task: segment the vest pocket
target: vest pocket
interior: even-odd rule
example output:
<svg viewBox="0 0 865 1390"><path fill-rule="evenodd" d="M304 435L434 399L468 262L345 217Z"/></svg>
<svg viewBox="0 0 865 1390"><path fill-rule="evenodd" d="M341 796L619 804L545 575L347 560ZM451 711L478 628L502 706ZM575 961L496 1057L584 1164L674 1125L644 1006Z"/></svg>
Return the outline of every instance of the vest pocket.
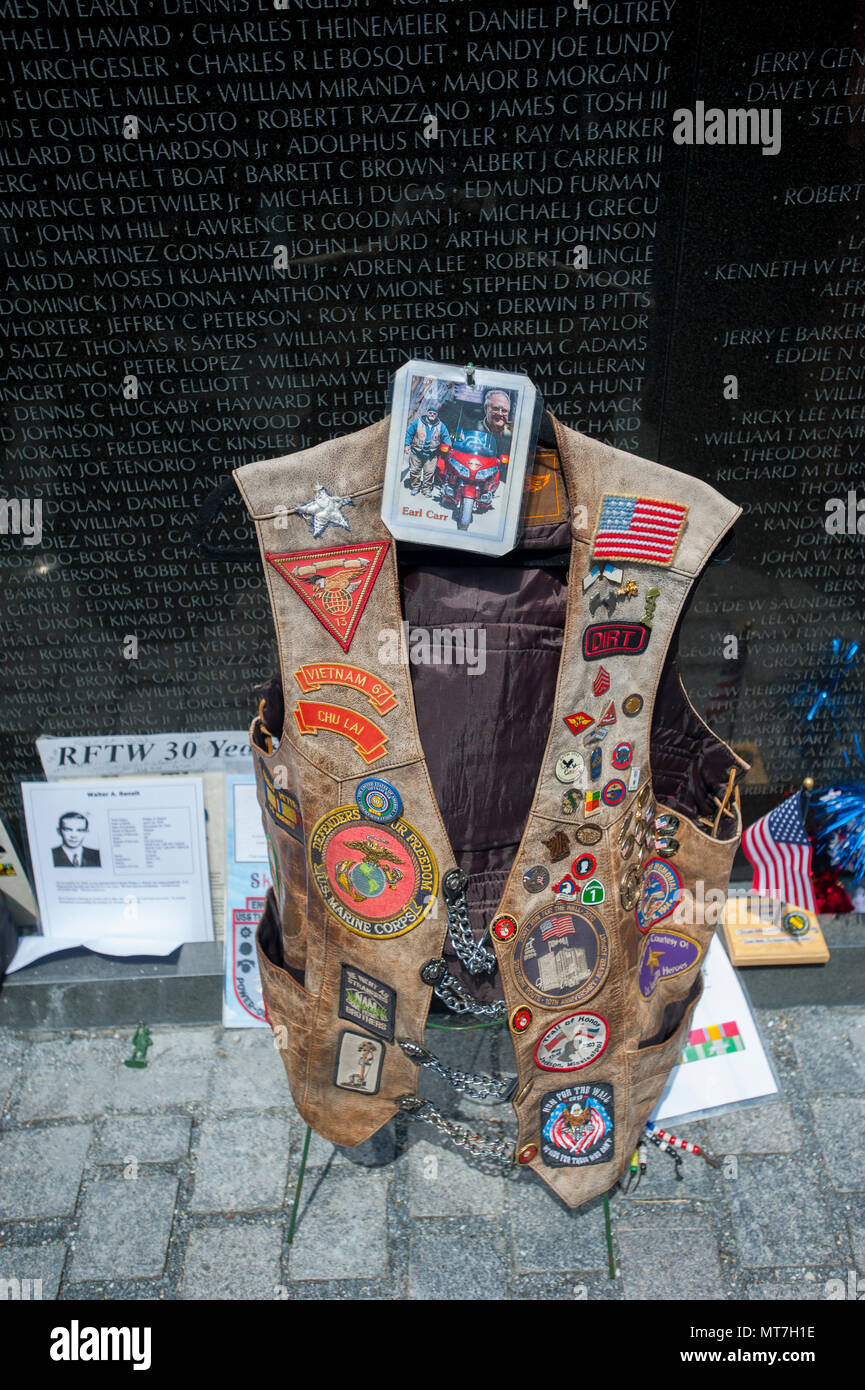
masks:
<svg viewBox="0 0 865 1390"><path fill-rule="evenodd" d="M636 1107L653 1107L685 1043L693 1011L703 993L703 977L699 972L684 1000L669 1002L660 1021L659 1027L655 1034L639 1042L637 1047L627 1053L632 1103Z"/></svg>
<svg viewBox="0 0 865 1390"><path fill-rule="evenodd" d="M299 1109L304 1101L311 1030L316 999L303 985L304 972L287 966L283 955L280 921L272 889L267 892L266 904L255 935L263 995L269 1023L285 1067L292 1095Z"/></svg>

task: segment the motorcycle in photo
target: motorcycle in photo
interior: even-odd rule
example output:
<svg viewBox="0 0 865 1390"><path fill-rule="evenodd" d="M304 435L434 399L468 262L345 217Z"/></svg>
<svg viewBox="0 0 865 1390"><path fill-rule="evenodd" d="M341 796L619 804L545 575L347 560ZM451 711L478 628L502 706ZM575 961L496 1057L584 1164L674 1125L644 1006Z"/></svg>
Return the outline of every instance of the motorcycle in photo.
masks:
<svg viewBox="0 0 865 1390"><path fill-rule="evenodd" d="M452 507L458 530L468 530L475 512L484 512L492 508L503 470L507 466L508 458L495 452L495 437L482 430L459 431L452 445L441 449L437 465L441 505Z"/></svg>

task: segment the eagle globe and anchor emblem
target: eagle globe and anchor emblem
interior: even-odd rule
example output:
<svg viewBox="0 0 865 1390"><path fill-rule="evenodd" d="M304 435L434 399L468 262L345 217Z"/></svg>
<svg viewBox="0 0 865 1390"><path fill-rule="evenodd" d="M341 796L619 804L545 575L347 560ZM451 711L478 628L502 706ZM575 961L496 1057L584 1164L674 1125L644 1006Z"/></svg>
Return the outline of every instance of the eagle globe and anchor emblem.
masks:
<svg viewBox="0 0 865 1390"><path fill-rule="evenodd" d="M335 870L336 881L346 894L358 902L378 897L388 888L395 887L403 878L399 857L391 851L386 840L379 836L371 833L361 840L345 840L345 847L360 854L361 858L344 858L337 863Z"/></svg>

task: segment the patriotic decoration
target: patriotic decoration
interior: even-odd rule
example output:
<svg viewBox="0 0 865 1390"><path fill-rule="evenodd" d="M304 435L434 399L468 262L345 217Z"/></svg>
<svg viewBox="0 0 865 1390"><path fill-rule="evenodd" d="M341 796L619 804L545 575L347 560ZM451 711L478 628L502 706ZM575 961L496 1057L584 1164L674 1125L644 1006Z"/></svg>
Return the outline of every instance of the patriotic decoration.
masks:
<svg viewBox="0 0 865 1390"><path fill-rule="evenodd" d="M817 842L819 848L825 848L833 867L852 875L857 882L865 879L865 781L833 787L817 799L817 813L820 827Z"/></svg>
<svg viewBox="0 0 865 1390"><path fill-rule="evenodd" d="M550 918L549 923L541 932L542 938L546 941L552 938L562 938L575 934L575 929L570 917L563 915Z"/></svg>
<svg viewBox="0 0 865 1390"><path fill-rule="evenodd" d="M743 832L742 849L755 870L751 892L790 903L816 913L816 906L810 874L813 850L805 826L806 797L804 790L800 790Z"/></svg>
<svg viewBox="0 0 865 1390"><path fill-rule="evenodd" d="M570 1087L545 1094L541 1103L542 1159L549 1166L578 1166L611 1161L614 1150L614 1101L612 1085L606 1082L597 1082L582 1088Z"/></svg>
<svg viewBox="0 0 865 1390"><path fill-rule="evenodd" d="M619 561L628 560L666 567L672 563L688 513L688 506L679 503L651 498L607 494L603 499L600 517L592 551L593 558Z"/></svg>

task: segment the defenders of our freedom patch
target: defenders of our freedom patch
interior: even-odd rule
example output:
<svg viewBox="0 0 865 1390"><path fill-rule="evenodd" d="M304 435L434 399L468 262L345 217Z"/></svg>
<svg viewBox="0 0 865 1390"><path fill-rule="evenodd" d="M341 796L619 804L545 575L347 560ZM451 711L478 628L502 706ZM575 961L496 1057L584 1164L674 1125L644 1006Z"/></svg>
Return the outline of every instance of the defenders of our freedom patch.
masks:
<svg viewBox="0 0 865 1390"><path fill-rule="evenodd" d="M389 1042L393 1042L396 1000L396 990L349 964L341 963L340 993L338 1017L364 1028Z"/></svg>
<svg viewBox="0 0 865 1390"><path fill-rule="evenodd" d="M337 1087L367 1094L376 1094L379 1090L382 1066L385 1049L383 1043L346 1030L340 1034L334 1080Z"/></svg>
<svg viewBox="0 0 865 1390"><path fill-rule="evenodd" d="M513 955L513 970L518 987L524 996L544 1008L575 1007L591 998L600 990L608 973L610 961L609 941L602 920L589 908L555 901L532 912L521 924Z"/></svg>
<svg viewBox="0 0 865 1390"><path fill-rule="evenodd" d="M346 805L326 813L315 825L309 837L308 858L313 881L328 910L353 933L375 940L393 938L411 931L433 909L438 885L438 869L429 845L415 828L401 816L389 825L370 823L354 805Z"/></svg>
<svg viewBox="0 0 865 1390"><path fill-rule="evenodd" d="M541 1154L544 1164L553 1167L579 1167L611 1161L614 1154L614 1100L613 1087L610 1083L598 1081L583 1085L577 1084L544 1094L540 1102Z"/></svg>

